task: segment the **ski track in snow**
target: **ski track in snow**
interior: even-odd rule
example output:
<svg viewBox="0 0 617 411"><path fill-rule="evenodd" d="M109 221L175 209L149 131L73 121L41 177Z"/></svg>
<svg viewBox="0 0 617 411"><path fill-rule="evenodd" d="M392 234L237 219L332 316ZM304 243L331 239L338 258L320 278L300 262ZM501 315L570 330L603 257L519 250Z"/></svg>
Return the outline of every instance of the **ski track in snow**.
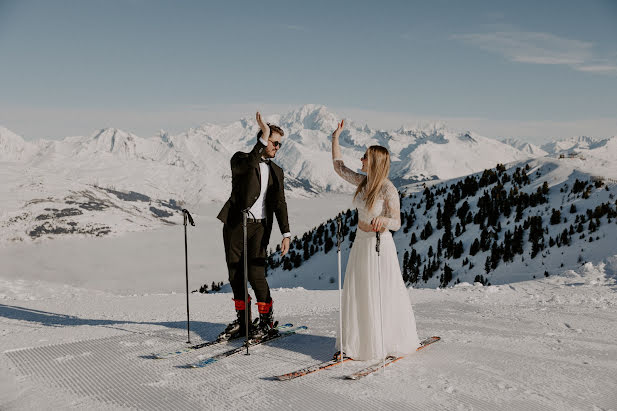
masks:
<svg viewBox="0 0 617 411"><path fill-rule="evenodd" d="M439 335L443 340L361 381L343 381L342 376L364 367L369 363L350 363L286 382L274 381L270 378L329 358L333 352L338 316L338 292L296 289L273 290L277 319L310 327L305 333L252 349L250 357L241 354L200 369L185 369L184 365L225 349L219 346L165 360L148 359L150 354L184 346L186 339L184 294L118 296L110 293L41 282L3 282L0 327L2 331L0 365L0 409L92 408L97 409L257 409L269 408L320 409L438 409L483 410L506 409L589 409L608 410L617 408L617 288L610 278L598 285L602 267L587 265L580 270L578 278L558 277L498 286L459 286L445 290L410 289L420 336ZM213 339L233 316L229 294L191 295L191 342Z"/></svg>

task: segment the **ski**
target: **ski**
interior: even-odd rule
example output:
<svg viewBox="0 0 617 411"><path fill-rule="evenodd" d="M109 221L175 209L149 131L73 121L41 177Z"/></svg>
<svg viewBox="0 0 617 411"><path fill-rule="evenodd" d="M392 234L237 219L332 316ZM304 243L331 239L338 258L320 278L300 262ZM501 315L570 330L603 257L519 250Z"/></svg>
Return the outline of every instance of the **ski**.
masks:
<svg viewBox="0 0 617 411"><path fill-rule="evenodd" d="M273 377L280 381L284 381L293 379L329 368L341 363L340 359L332 359L324 362L300 369L296 371ZM419 350L439 340L439 337L432 337L422 341L420 347L416 350ZM386 366L390 363L402 358L390 357L386 360ZM345 357L342 362L353 361L350 357ZM356 379L358 378L350 378L356 374L352 374L353 375L345 378ZM379 367L378 365L368 368ZM366 369L361 371L365 371Z"/></svg>
<svg viewBox="0 0 617 411"><path fill-rule="evenodd" d="M187 365L188 368L202 368L206 366L237 354L244 352L246 348L245 344L240 346L223 352L202 360ZM283 338L293 335L300 331L307 329L306 325L297 327L280 330L279 333L272 337L268 337L257 341L249 341L249 347L251 347Z"/></svg>
<svg viewBox="0 0 617 411"><path fill-rule="evenodd" d="M306 375L319 371L326 369L339 364L343 362L351 361L352 359L348 357L344 357L342 361L339 359L334 359L327 361L314 365L300 369L296 371L274 377L276 379L280 381L284 381L294 379Z"/></svg>
<svg viewBox="0 0 617 411"><path fill-rule="evenodd" d="M385 364L382 362L370 366L355 373L346 376L346 379L356 380L360 379L377 371L405 357L403 356L398 357L392 356L388 356L385 361ZM422 341L420 347L418 347L416 351L418 351L440 340L440 337L434 336L426 339Z"/></svg>
<svg viewBox="0 0 617 411"><path fill-rule="evenodd" d="M174 357L190 352L204 348L214 346L225 343L231 341L237 340L245 336L233 339L215 340L209 341L182 348L177 350L163 353L153 353L152 356L155 359L165 359ZM288 323L287 324L281 325L275 328L280 331L292 328L294 324Z"/></svg>

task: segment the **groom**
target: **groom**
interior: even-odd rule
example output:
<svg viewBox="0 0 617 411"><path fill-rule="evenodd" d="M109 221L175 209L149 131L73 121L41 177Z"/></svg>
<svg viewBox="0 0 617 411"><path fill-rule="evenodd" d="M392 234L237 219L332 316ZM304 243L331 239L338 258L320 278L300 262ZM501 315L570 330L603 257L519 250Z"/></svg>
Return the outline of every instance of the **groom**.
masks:
<svg viewBox="0 0 617 411"><path fill-rule="evenodd" d="M287 208L284 191L283 169L269 160L275 157L281 146L281 140L284 135L282 128L264 122L258 111L255 116L261 129L257 135L257 141L250 153L236 152L231 159L232 183L231 195L217 216L223 223L223 238L230 283L233 293L237 319L228 325L218 339L238 338L246 335L245 310L249 310L250 335L256 339L274 333L273 303L265 276L266 250L269 240L275 214L283 239L281 245L282 256L289 251L290 237ZM256 327L252 325L250 311L250 296L248 306L245 305L243 218L243 210L248 210L247 235L248 279L255 293L259 315L259 322Z"/></svg>

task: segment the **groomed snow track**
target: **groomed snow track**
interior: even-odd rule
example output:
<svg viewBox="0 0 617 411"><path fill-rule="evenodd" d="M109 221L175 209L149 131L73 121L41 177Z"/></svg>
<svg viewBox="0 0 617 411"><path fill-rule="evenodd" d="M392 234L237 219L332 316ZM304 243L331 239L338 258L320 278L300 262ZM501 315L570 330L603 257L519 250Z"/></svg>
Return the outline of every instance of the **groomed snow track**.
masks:
<svg viewBox="0 0 617 411"><path fill-rule="evenodd" d="M290 381L274 381L272 377L323 361L332 355L338 317L336 292L300 290L274 291L280 307L279 318L309 328L303 333L253 348L250 356L238 355L200 369L183 368L188 364L229 347L213 347L163 360L151 359L151 352L167 352L185 345L186 333L173 310L185 301L182 295L119 297L107 295L89 295L84 299L96 313L73 313L69 308L41 310L40 305L52 305L48 300L19 303L24 307L5 307L1 330L16 331L3 337L4 355L0 355L0 381L6 381L1 410L45 409L148 410L326 409L355 410L393 409L418 410L617 410L617 327L617 298L613 284L595 285L594 271L590 267L586 276L562 277L552 276L543 280L491 287L467 286L443 290L411 290L420 337L439 334L443 340L361 381L347 381L341 377L365 367L368 363L345 363L344 370L336 367ZM211 340L224 328L225 320L214 315L222 301L229 302L229 294L203 296L196 318L212 317L212 322L191 322L192 341ZM125 313L134 312L137 305L149 316L160 311L170 318L137 318L123 323ZM113 318L92 320L95 315ZM98 312L102 305L109 311Z"/></svg>
<svg viewBox="0 0 617 411"><path fill-rule="evenodd" d="M320 336L300 335L287 338L285 342L272 342L266 347L255 347L251 356L239 355L200 370L187 369L183 366L205 354L217 352L224 348L182 355L171 359L157 360L150 358L151 351L184 346L181 340L171 344L168 333L125 332L115 336L75 342L9 351L5 353L23 375L49 387L67 390L78 397L86 397L103 409L183 410L264 408L268 407L302 409L330 409L335 404L350 409L415 409L418 404L410 404L369 396L368 391L356 398L348 393L335 394L331 389L333 375L340 385L349 385L338 371L324 372L321 378L307 378L297 382L283 383L271 380L272 376L313 360L301 353L302 338L308 338L319 345ZM237 381L237 385L221 384L221 381ZM251 380L252 391L246 389L247 379ZM345 370L359 369L359 365Z"/></svg>

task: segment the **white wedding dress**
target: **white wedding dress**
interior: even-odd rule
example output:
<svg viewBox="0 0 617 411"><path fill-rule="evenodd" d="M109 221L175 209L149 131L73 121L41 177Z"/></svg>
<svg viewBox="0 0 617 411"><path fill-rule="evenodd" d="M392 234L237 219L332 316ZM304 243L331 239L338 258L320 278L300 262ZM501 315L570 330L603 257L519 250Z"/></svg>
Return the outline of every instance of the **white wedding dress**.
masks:
<svg viewBox="0 0 617 411"><path fill-rule="evenodd" d="M358 220L369 224L374 217L383 216L387 218L386 231L381 234L379 259L376 252L376 232L367 232L357 229L355 238L346 267L342 299L342 352L355 360L365 360L380 359L390 355L399 356L415 351L420 344L417 334L415 319L408 293L402 278L395 245L390 230L395 231L400 228L400 202L398 192L390 180L386 180L372 210L367 210L362 192L354 200L352 205L358 209ZM361 183L365 176L354 172L345 166L342 160L336 159L334 163L335 171L345 180L357 186ZM337 335L336 348L341 351L341 337ZM382 315L380 315L380 289ZM382 348L382 329L383 331L383 351Z"/></svg>

